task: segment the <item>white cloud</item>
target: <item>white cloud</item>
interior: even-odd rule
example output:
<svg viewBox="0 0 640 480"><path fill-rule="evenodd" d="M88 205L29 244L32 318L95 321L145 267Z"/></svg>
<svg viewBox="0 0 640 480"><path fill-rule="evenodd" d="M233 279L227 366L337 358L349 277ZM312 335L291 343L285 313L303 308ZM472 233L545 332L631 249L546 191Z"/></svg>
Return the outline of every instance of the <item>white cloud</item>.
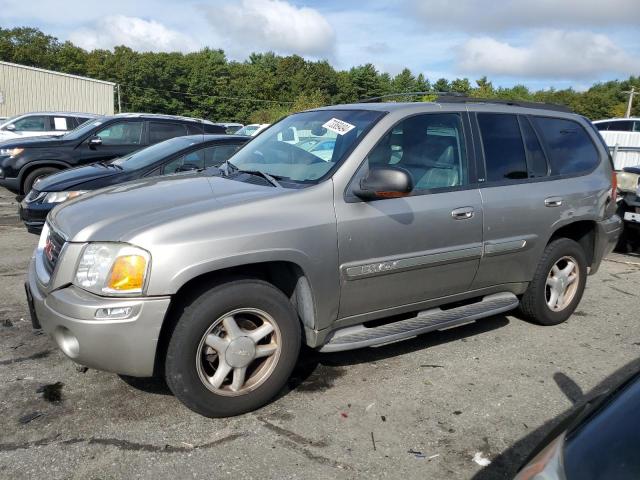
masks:
<svg viewBox="0 0 640 480"><path fill-rule="evenodd" d="M319 56L330 54L334 48L335 33L328 21L315 9L304 7L296 7L283 0L238 0L236 1L217 5L209 10L207 18L218 34L224 34L235 44L235 48L247 52L273 50L279 53L292 53Z"/></svg>
<svg viewBox="0 0 640 480"><path fill-rule="evenodd" d="M576 27L580 28L591 27L601 28L607 26L629 26L636 27L640 22L640 6L636 0L505 0L498 2L489 2L481 0L409 0L409 9L417 13L421 23L435 29L494 32L498 30L510 30L524 27L557 28Z"/></svg>
<svg viewBox="0 0 640 480"><path fill-rule="evenodd" d="M72 42L86 49L105 48L109 49L115 46L124 45L139 51L192 51L198 48L197 43L189 36L168 28L164 25L154 20L145 20L140 18L121 15L112 15L100 20L91 28L83 28L73 31L69 37Z"/></svg>
<svg viewBox="0 0 640 480"><path fill-rule="evenodd" d="M458 69L466 73L535 78L598 78L604 73L631 74L640 70L640 59L630 56L605 35L579 31L570 32L555 30L540 31L526 46L516 46L488 37L473 38L463 43L458 51Z"/></svg>

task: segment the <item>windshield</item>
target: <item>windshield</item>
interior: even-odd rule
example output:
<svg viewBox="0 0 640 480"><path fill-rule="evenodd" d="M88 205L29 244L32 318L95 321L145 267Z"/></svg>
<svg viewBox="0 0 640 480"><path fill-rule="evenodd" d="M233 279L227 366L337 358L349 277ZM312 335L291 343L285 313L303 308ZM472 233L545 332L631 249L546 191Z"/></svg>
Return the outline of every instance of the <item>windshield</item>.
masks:
<svg viewBox="0 0 640 480"><path fill-rule="evenodd" d="M334 166L338 165L360 140L365 132L377 122L384 113L370 110L319 110L290 115L263 132L232 157L230 161L236 168L243 170L261 171L280 179L306 183L315 183L331 171ZM314 140L316 145L322 142L327 148L321 152L309 152L309 140Z"/></svg>
<svg viewBox="0 0 640 480"><path fill-rule="evenodd" d="M100 125L103 123L101 120L91 119L85 122L73 130L70 131L61 137L66 140L77 140L81 138L88 133L95 127Z"/></svg>
<svg viewBox="0 0 640 480"><path fill-rule="evenodd" d="M236 134L241 135L247 135L249 136L256 131L259 127L258 125L248 125L244 127L243 127L236 131Z"/></svg>
<svg viewBox="0 0 640 480"><path fill-rule="evenodd" d="M122 167L124 170L134 170L146 167L158 161L177 153L194 144L201 143L198 139L187 137L177 137L164 141L142 149L123 157L116 159L111 163Z"/></svg>

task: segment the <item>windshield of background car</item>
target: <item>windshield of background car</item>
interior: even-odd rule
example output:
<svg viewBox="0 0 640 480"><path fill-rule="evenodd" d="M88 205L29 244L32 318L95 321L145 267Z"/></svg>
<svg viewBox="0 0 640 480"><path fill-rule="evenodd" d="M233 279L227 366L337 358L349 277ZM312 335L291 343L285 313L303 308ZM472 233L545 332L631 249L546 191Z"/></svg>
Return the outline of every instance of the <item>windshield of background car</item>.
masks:
<svg viewBox="0 0 640 480"><path fill-rule="evenodd" d="M76 128L68 132L60 138L67 140L77 140L81 139L84 135L88 134L91 130L103 123L101 120L94 119L90 119L82 124Z"/></svg>
<svg viewBox="0 0 640 480"><path fill-rule="evenodd" d="M160 160L182 151L190 146L201 142L195 139L184 137L176 137L139 150L129 155L116 159L112 163L121 167L126 170L135 170L149 166Z"/></svg>
<svg viewBox="0 0 640 480"><path fill-rule="evenodd" d="M318 110L293 114L275 124L256 137L231 158L230 163L242 170L258 170L269 174L279 179L302 183L315 183L326 175L343 160L346 155L354 148L368 130L383 116L384 112L368 110ZM310 140L326 145L326 149L318 151L308 151Z"/></svg>

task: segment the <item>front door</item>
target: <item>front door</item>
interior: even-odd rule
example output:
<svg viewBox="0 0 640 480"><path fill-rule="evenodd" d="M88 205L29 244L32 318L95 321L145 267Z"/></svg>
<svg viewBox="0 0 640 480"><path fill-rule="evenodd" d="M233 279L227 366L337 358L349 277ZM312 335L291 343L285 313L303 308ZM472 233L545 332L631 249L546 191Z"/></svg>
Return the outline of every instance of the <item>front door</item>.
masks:
<svg viewBox="0 0 640 480"><path fill-rule="evenodd" d="M476 273L482 251L482 200L476 184L473 162L469 159L465 131L469 129L465 113L435 113L412 116L402 121L389 131L370 153L351 183L344 198L336 198L341 289L339 318L402 307L406 310L419 302L468 290ZM413 177L414 189L410 196L369 201L359 200L349 192L373 165L390 165L405 168Z"/></svg>
<svg viewBox="0 0 640 480"><path fill-rule="evenodd" d="M82 144L78 147L81 153L79 160L80 164L85 164L108 160L129 154L143 147L143 128L144 122L123 120L112 123L96 131L94 135L84 140ZM101 143L93 146L90 142L92 138L99 138Z"/></svg>

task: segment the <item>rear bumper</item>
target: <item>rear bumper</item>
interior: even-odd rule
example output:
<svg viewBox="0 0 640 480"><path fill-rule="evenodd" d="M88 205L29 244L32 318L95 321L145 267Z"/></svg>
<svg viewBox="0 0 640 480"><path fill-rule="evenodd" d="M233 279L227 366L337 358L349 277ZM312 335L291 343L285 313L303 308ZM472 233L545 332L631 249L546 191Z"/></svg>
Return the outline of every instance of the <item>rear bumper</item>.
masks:
<svg viewBox="0 0 640 480"><path fill-rule="evenodd" d="M121 374L142 377L152 376L154 372L157 344L162 324L170 302L170 297L146 298L109 298L99 297L74 286L70 286L48 293L43 290L36 277L34 260L31 261L28 273L27 287L35 315L34 327L39 325L56 343L63 353L77 363L93 368ZM125 319L96 319L96 310L116 307L131 307L131 314Z"/></svg>
<svg viewBox="0 0 640 480"><path fill-rule="evenodd" d="M18 192L20 186L19 179L17 178L13 178L10 177L6 178L0 178L0 186L4 187L14 192Z"/></svg>
<svg viewBox="0 0 640 480"><path fill-rule="evenodd" d="M590 274L593 274L597 272L603 259L612 252L623 229L623 223L621 219L618 215L614 215L607 219L596 223L596 233L594 249L594 255L590 270Z"/></svg>

